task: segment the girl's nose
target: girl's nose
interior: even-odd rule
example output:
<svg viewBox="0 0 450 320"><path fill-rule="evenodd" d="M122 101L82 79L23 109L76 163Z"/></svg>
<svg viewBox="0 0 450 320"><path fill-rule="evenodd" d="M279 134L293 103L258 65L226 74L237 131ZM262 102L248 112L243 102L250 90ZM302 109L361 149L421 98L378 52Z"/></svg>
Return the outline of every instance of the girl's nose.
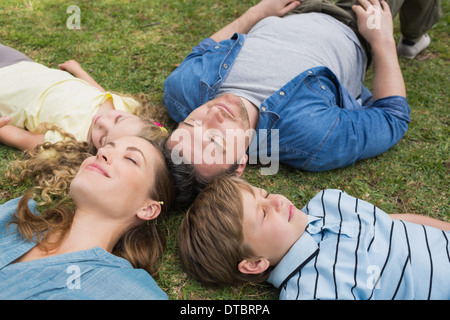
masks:
<svg viewBox="0 0 450 320"><path fill-rule="evenodd" d="M97 121L97 125L99 128L108 130L111 126L112 122L109 118L108 116L104 115Z"/></svg>

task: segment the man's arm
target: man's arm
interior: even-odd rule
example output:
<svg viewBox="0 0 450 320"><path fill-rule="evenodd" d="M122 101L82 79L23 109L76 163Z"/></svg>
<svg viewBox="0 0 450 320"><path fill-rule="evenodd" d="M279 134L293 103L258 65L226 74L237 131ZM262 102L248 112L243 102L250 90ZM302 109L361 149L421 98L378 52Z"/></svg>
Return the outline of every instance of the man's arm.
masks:
<svg viewBox="0 0 450 320"><path fill-rule="evenodd" d="M81 66L77 61L73 60L70 60L58 65L59 69L70 73L75 77L84 80L90 84L90 85L99 89L100 91L105 92L104 88L97 83Z"/></svg>
<svg viewBox="0 0 450 320"><path fill-rule="evenodd" d="M218 42L231 38L234 33L247 34L256 23L269 16L283 16L295 8L300 5L300 1L282 0L263 0L256 5L250 8L241 16L220 30L213 34L210 38Z"/></svg>
<svg viewBox="0 0 450 320"><path fill-rule="evenodd" d="M374 63L374 73L373 96L374 101L383 98L391 96L399 96L406 97L406 92L403 78L398 61L395 42L393 35L393 25L392 16L388 4L383 0L366 0L359 0L361 5L354 5L352 8L356 14L358 23L358 30L371 46Z"/></svg>

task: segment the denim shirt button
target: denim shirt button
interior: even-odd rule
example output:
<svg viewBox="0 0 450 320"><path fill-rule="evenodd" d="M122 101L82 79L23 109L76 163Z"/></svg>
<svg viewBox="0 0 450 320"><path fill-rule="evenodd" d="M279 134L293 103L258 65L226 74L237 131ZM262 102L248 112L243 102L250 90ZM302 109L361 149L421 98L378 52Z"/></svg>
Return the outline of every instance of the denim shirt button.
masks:
<svg viewBox="0 0 450 320"><path fill-rule="evenodd" d="M218 49L220 48L220 47L218 45L213 48Z"/></svg>
<svg viewBox="0 0 450 320"><path fill-rule="evenodd" d="M310 70L309 69L308 74L312 74L312 71Z"/></svg>
<svg viewBox="0 0 450 320"><path fill-rule="evenodd" d="M284 96L285 92L283 91L282 90L279 94L282 96Z"/></svg>
<svg viewBox="0 0 450 320"><path fill-rule="evenodd" d="M227 64L223 64L223 68L227 69L228 67L228 65Z"/></svg>
<svg viewBox="0 0 450 320"><path fill-rule="evenodd" d="M266 111L266 108L264 107L261 108L262 111Z"/></svg>
<svg viewBox="0 0 450 320"><path fill-rule="evenodd" d="M321 89L326 90L326 89L322 84Z"/></svg>

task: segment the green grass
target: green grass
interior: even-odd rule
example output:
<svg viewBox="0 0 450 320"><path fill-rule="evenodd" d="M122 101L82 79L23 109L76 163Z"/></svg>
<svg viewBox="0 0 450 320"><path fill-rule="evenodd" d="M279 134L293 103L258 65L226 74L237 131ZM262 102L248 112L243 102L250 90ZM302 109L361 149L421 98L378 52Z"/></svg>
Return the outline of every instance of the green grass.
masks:
<svg viewBox="0 0 450 320"><path fill-rule="evenodd" d="M132 94L143 93L153 105L157 119L170 128L174 126L161 103L164 80L199 41L234 19L255 1L172 0L132 1L107 0L99 1L3 0L0 5L0 42L24 52L36 61L51 67L70 59L76 59L105 89ZM400 59L413 118L405 137L394 148L377 157L359 162L351 167L320 173L309 173L283 166L275 176L261 176L257 167L250 167L244 175L247 180L274 193L283 193L300 208L322 188L339 188L354 196L367 200L389 213L412 213L425 215L448 221L449 217L449 100L448 94L449 74L449 3L444 1L443 8L447 14L430 32L433 44L416 60ZM172 299L277 299L277 292L269 285L247 285L217 289L207 288L185 274L178 259L175 238L177 228L183 216L181 212L174 212L167 222L168 245L158 282ZM28 186L17 186L2 180L0 188L0 203L23 194ZM70 15L65 10L73 3L81 8L81 31L66 29L66 21ZM0 144L0 175L9 163L21 153ZM372 76L369 70L366 84L370 89Z"/></svg>

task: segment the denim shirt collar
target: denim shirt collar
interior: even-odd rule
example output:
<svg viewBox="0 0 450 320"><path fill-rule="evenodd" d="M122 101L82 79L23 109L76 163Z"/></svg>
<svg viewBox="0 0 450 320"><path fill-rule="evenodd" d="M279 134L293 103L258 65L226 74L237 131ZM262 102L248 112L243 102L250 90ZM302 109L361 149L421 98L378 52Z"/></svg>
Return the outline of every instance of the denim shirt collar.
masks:
<svg viewBox="0 0 450 320"><path fill-rule="evenodd" d="M211 100L215 98L219 89L228 75L231 70L232 65L240 51L245 41L246 35L244 34L235 33L230 39L223 42L218 43L213 47L219 52L222 50L227 53L224 58L221 62L218 71L217 77L214 78L215 82L209 83L202 79L200 80L201 86L207 90L202 90L202 102L204 103ZM232 43L231 47L227 44Z"/></svg>

